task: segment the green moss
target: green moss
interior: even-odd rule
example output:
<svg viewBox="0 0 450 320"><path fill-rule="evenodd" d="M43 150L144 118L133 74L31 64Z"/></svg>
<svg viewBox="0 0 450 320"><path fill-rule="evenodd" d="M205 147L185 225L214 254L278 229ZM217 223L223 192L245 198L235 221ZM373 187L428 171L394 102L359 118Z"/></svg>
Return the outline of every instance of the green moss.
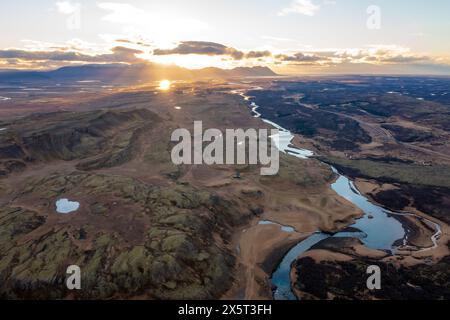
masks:
<svg viewBox="0 0 450 320"><path fill-rule="evenodd" d="M82 270L83 292L77 293L80 298L110 298L116 294L128 297L147 293L158 299L189 298L194 299L218 297L223 291L230 276L232 265L220 250L215 247L213 233L225 237L230 235L230 225L242 217L237 210L231 210L234 205L211 193L198 190L188 185L176 185L168 187L155 187L131 178L118 176L73 172L52 175L44 179L32 181L23 196L32 193L34 197L47 199L48 203L53 203L56 194L84 195L85 203L93 214L103 214L106 208L101 199L112 196L118 208L125 203L132 203L137 212L146 212L141 218L147 227L143 232L141 240L127 238L126 232L106 230L110 227L86 222L82 227L89 236L83 239L80 247L79 231L82 226L67 226L16 247L11 238L24 236L44 223L35 213L22 210L0 211L0 233L2 250L0 254L0 279L8 279L8 292L0 291L0 297L27 296L35 298L63 298L68 294L60 284L64 282L66 267L71 264L78 264ZM135 215L130 215L129 219L135 219ZM217 263L221 266L210 266Z"/></svg>
<svg viewBox="0 0 450 320"><path fill-rule="evenodd" d="M165 238L162 243L162 250L166 252L175 251L185 245L188 245L188 243L186 235L182 234L178 235L176 235Z"/></svg>
<svg viewBox="0 0 450 320"><path fill-rule="evenodd" d="M103 205L99 203L95 203L90 206L91 213L92 212L94 214L102 215L107 213L108 211L108 209Z"/></svg>

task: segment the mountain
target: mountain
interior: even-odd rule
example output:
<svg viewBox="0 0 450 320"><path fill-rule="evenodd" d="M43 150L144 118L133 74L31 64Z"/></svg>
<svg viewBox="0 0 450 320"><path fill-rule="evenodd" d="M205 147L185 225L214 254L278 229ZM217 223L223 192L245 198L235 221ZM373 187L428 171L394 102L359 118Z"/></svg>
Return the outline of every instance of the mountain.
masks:
<svg viewBox="0 0 450 320"><path fill-rule="evenodd" d="M269 67L240 67L228 70L213 67L201 69L192 70L172 65L148 64L136 64L132 65L120 64L93 64L91 65L69 66L50 71L20 71L16 70L10 71L7 70L0 72L0 82L58 81L56 82L72 81L95 80L110 83L121 83L126 84L137 83L147 81L155 81L163 79L178 80L207 79L222 79L244 77L259 77L278 76Z"/></svg>
<svg viewBox="0 0 450 320"><path fill-rule="evenodd" d="M0 81L3 82L25 81L33 81L48 80L50 79L49 75L44 72L34 71L6 70L2 70L4 71L0 71Z"/></svg>

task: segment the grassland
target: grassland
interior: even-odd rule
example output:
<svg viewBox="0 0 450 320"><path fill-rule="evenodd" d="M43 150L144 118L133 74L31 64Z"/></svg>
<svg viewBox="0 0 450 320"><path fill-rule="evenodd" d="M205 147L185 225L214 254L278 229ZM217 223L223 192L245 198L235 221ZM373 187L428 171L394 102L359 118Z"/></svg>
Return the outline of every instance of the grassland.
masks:
<svg viewBox="0 0 450 320"><path fill-rule="evenodd" d="M377 180L383 182L394 182L417 185L443 187L450 188L450 166L444 165L440 165L426 166L422 165L396 162L386 162L363 159L357 160L346 159L332 156L328 156L321 159L350 175L354 177L360 177Z"/></svg>

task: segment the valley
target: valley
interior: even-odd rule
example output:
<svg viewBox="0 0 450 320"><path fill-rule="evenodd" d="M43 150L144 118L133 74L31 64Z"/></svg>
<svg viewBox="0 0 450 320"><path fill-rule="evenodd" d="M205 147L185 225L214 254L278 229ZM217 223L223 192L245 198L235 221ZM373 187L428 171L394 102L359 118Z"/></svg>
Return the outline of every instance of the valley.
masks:
<svg viewBox="0 0 450 320"><path fill-rule="evenodd" d="M17 104L13 99L0 107L5 114L11 112L1 123L7 129L0 134L0 159L2 167L0 182L1 230L2 242L0 273L3 280L0 295L9 299L107 299L114 298L143 299L215 299L223 297L266 299L271 298L270 275L277 262L293 243L317 230L335 231L350 223L360 212L328 189L334 173L316 160L301 160L282 155L279 174L275 176L260 176L260 166L194 165L174 166L170 159L171 147L170 134L176 127L191 128L195 120L202 120L205 127L222 129L271 127L252 117L240 97L227 92L236 86L222 82L217 84L205 83L180 83L171 91L160 91L157 86L118 88L92 99L85 98L76 104L70 94L55 98L71 101L64 110L49 112L45 109L18 117L14 109ZM67 290L64 284L66 266L77 263L83 271L84 289L75 293ZM80 208L69 214L58 214L55 204L60 198L78 202ZM296 234L288 234L275 225L259 224L259 220L271 220L295 228ZM235 178L236 170L240 172L239 180Z"/></svg>
<svg viewBox="0 0 450 320"><path fill-rule="evenodd" d="M333 282L321 282L322 290L301 281L319 268L321 276L342 268L340 261L357 264L368 259L394 264L393 270L411 270L409 283L417 286L448 262L449 250L448 203L449 199L448 106L445 96L438 96L447 87L439 81L424 80L435 83L433 101L396 97L381 92L404 86L406 95L418 94L415 86L423 80L398 78L402 84L391 85L391 80L358 78L293 79L261 78L227 81L175 81L169 90L160 90L158 83L132 86L108 86L91 95L65 90L49 95L43 90L36 90L23 99L18 97L0 102L0 174L1 298L13 299L272 299L275 291L272 278L280 263L291 250L320 231L325 235L341 235L355 238L324 237L326 243L338 243L323 249L321 239L294 260L287 284L298 299L334 298ZM174 143L170 141L171 132L179 127L193 130L194 121L203 121L203 128L217 128L223 132L229 128L272 128L279 125L291 131L281 133L283 147L290 152L280 153L280 172L274 176L260 176L260 165L173 165L170 156ZM355 182L351 192L358 192L374 203L396 212L407 212L416 216L386 216L395 221L407 238L397 239L395 232L388 236L379 233L379 241L388 241L377 254L361 244L371 240L358 237L361 230L346 227L377 221L354 203L355 199L342 196L330 187L341 181L329 165ZM73 263L83 270L83 291L71 292L64 287L65 268ZM63 200L78 207L65 215L58 212L57 202ZM340 298L378 298L352 290ZM428 221L441 228L435 249L431 240L436 231ZM399 248L402 241L407 243L397 252L390 252L391 246ZM5 95L13 96L11 87ZM411 298L422 296L408 293Z"/></svg>
<svg viewBox="0 0 450 320"><path fill-rule="evenodd" d="M374 203L378 202L386 208L398 212L391 216L400 221L406 233L406 240L390 242L399 252L387 254L390 262L397 261L393 270L400 268L420 268L426 261L445 265L448 254L448 187L448 147L448 133L449 105L446 99L447 78L381 77L342 77L316 78L294 81L276 81L269 87L248 92L258 107L258 112L262 117L281 125L302 137L296 141L298 146L314 151L318 159L333 166L341 173L355 180L355 191L358 195L360 191ZM327 279L337 272L338 266L325 268L328 273L317 275L315 270L340 251L338 246L329 250L325 255L301 273L302 278L290 280L299 283L295 295L302 298L327 299L336 298L332 288L328 291ZM332 238L325 235L313 241L314 236L304 241L306 247L297 253L300 262L324 242L329 241L339 242L339 238L352 235L338 233ZM432 224L439 224L443 229L436 234L439 244L432 249L426 249L430 243L429 238L433 229ZM374 235L382 237L388 236L389 223L385 222L383 227L376 231ZM348 296L339 298L354 299L370 299L369 296L358 296L354 288ZM301 279L317 279L317 284L305 288ZM379 220L373 212L368 211L368 225L376 225L371 220ZM321 297L307 295L320 286L323 293ZM448 295L444 290L449 285L444 281L442 285L444 295L439 298L447 299ZM403 89L402 93L387 91L394 87ZM360 239L365 245L369 244L367 235ZM368 245L373 249L387 249L379 245ZM430 100L416 97L420 95L434 97ZM351 255L350 260L363 259ZM415 283L425 279L415 279L409 283ZM421 285L416 285L416 291L422 290ZM359 241L356 233L351 239ZM404 299L415 299L411 294ZM395 299L389 295L383 299ZM350 273L344 281L355 274ZM393 100L391 94L397 95Z"/></svg>

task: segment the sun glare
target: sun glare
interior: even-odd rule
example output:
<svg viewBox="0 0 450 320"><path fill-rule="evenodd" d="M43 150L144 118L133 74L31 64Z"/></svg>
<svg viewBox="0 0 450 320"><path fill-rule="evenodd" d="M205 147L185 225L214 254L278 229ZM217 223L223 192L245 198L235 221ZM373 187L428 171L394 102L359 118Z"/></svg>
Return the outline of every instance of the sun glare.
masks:
<svg viewBox="0 0 450 320"><path fill-rule="evenodd" d="M238 66L236 61L231 61L228 59L223 59L223 57L202 55L190 54L188 55L164 55L160 56L154 55L142 55L142 57L156 63L168 65L176 65L180 67L191 69L200 69L210 67L214 67L226 69L232 68Z"/></svg>
<svg viewBox="0 0 450 320"><path fill-rule="evenodd" d="M170 89L171 85L171 81L167 80L163 80L159 82L159 90L166 91Z"/></svg>

